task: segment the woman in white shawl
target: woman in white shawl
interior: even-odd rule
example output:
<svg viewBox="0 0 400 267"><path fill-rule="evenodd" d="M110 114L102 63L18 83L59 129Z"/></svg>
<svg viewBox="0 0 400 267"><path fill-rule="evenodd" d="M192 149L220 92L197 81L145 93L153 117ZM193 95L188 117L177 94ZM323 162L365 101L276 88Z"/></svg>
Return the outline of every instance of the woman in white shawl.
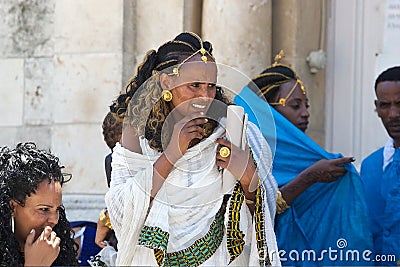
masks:
<svg viewBox="0 0 400 267"><path fill-rule="evenodd" d="M112 225L118 240L118 249L116 265L144 266L149 265L169 266L280 265L273 228L275 209L276 184L270 173L271 161L270 149L258 129L251 123L247 128L247 148L242 150L225 140L224 119L228 102L221 88L217 86L217 70L210 42L203 42L196 34L185 32L163 45L156 51L149 51L133 78L110 108L114 114L124 120L124 126L121 143L116 146L113 153L111 186L106 195L106 202ZM238 181L227 193L223 191L223 168L233 174Z"/></svg>

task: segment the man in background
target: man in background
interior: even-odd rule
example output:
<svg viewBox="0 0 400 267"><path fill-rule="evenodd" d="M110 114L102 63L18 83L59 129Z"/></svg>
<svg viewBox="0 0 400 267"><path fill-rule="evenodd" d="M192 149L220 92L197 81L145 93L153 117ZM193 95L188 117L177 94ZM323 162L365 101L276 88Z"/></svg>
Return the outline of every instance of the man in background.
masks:
<svg viewBox="0 0 400 267"><path fill-rule="evenodd" d="M385 146L372 153L362 162L361 171L361 176L364 182L366 193L367 203L370 213L372 231L373 235L374 247L375 261L375 265L396 265L400 258L400 66L396 66L388 69L381 73L376 80L375 87L376 100L375 101L376 111L390 137ZM396 259L388 257L390 255L394 255ZM383 261L384 258L391 261Z"/></svg>

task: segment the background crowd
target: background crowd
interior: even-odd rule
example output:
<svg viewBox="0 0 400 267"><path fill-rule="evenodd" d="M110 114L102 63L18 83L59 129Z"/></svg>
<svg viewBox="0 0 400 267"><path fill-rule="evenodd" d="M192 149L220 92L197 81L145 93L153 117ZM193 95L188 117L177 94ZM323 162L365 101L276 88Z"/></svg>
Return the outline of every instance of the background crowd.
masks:
<svg viewBox="0 0 400 267"><path fill-rule="evenodd" d="M161 44L183 30L193 31L213 43L214 51L206 51L213 56L206 61L227 64L255 79L237 82L237 77L230 79L240 85L231 92L231 86L216 86L216 94L224 92L228 98L221 103L241 105L268 142L273 158L265 163L273 167L273 178L279 186L264 184L270 194L268 207L274 227L278 248L285 251L336 248L340 238L348 242L348 249L371 250L377 255L396 255L398 223L397 198L396 140L398 123L396 104L397 68L386 70L396 64L396 30L392 14L397 12L392 0L373 2L367 1L349 5L338 2L306 0L297 4L282 1L223 4L197 0L183 5L171 1L165 9L161 3L134 1L115 2L104 9L104 3L98 2L86 13L87 5L77 7L76 3L28 1L2 3L0 11L4 18L1 37L0 77L3 85L0 92L4 100L0 139L6 156L19 142L34 141L39 149L54 152L75 179L63 186L63 205L50 199L48 221L43 226L31 225L35 232L34 239L46 241L62 258L65 236L58 231L51 211L55 206L61 222L72 221L76 235L91 237L99 247L82 253L83 239L76 239L80 255L95 255L102 248L114 247L109 252L117 261L117 238L102 195L111 185L111 153L105 159L107 182L104 182L102 160L120 138L123 115L107 108L127 82L150 48L157 54ZM328 52L327 71L321 71L310 56L305 60L310 50L319 48ZM87 14L87 24L98 30L79 38L86 27L75 27L73 23L62 23L72 14L77 22ZM184 52L175 64L184 64L186 58L202 61L201 47L191 44L193 50ZM241 208L255 214L254 196L245 191L244 204ZM13 260L21 262L26 250L19 229L16 237L21 257ZM255 160L254 167L261 168L254 143L245 156ZM153 143L156 137L149 137L149 127L145 136L153 150L161 154L164 150ZM228 160L217 153L217 170L226 169ZM216 152L223 146L228 148L233 158L235 149L222 138ZM2 223L7 231L18 225L7 217ZM174 100L166 106L173 110L176 105L176 90L169 90ZM287 55L277 60L270 60L282 47ZM265 31L248 30L246 25L264 25ZM329 261L318 264L344 265L348 262ZM104 117L103 132L108 148L102 140L100 123ZM234 34L228 30L237 22L241 25ZM101 21L91 16L92 12L105 15ZM40 196L43 186L32 185L36 193ZM300 264L296 257L281 264ZM385 146L367 158L370 153L382 145L390 137ZM341 37L353 31L360 34L350 34L342 44ZM11 195L3 195L6 203L15 198ZM156 14L150 23L144 14ZM267 128L270 117L274 119L275 126ZM107 127L115 128L114 133L107 136ZM162 22L161 32L152 31ZM28 193L25 200L30 204L32 195ZM312 261L300 260L305 265L313 265ZM255 251L246 240L244 247ZM373 16L374 20L353 20ZM101 227L92 230L95 220ZM9 207L13 219L15 205ZM215 23L215 16L226 23ZM15 202L24 204L22 195ZM56 185L53 189L59 196L60 190ZM390 264L383 260L374 264ZM326 151L342 152L344 156ZM365 42L357 41L361 34ZM44 231L49 225L54 231ZM176 16L163 17L171 12ZM240 10L240 15L234 16L236 10ZM105 34L110 38L97 38ZM211 132L215 126L205 128ZM372 225L367 227L371 215ZM85 224L81 219L93 221ZM383 121L376 120L376 113ZM116 78L120 72L123 79ZM127 104L134 106L132 99ZM44 16L33 16L38 12ZM211 137L207 134L199 139ZM213 97L209 94L200 97Z"/></svg>

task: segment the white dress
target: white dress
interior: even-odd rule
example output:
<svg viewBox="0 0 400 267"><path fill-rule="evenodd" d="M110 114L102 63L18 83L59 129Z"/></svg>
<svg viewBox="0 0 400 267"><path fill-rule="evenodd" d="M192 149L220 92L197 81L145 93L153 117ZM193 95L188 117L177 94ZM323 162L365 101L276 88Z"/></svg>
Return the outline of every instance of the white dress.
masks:
<svg viewBox="0 0 400 267"><path fill-rule="evenodd" d="M222 127L217 128L211 136L188 150L182 158L177 162L152 202L150 204L150 193L152 186L153 164L161 154L149 148L146 138L139 138L143 154L134 153L117 144L113 153L111 186L105 198L110 218L118 240L117 266L228 266L237 266L280 265L273 224L275 214L277 185L270 171L272 162L271 153L268 145L256 126L249 124L247 128L247 139L258 167L258 174L262 182L258 190L258 207L253 219L244 200L244 195L239 183L227 193L222 192L222 173L215 164L215 157L218 144L214 141L219 137L223 136L225 131Z"/></svg>

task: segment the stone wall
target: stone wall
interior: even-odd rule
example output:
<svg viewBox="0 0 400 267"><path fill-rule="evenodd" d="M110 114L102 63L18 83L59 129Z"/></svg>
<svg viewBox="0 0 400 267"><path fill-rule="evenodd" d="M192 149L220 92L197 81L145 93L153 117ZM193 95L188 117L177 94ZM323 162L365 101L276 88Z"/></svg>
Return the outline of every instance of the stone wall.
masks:
<svg viewBox="0 0 400 267"><path fill-rule="evenodd" d="M272 52L275 56L282 48L285 52L286 57L282 60L287 64L291 65L302 80L306 88L310 106L310 122L307 134L321 145L324 146L324 130L325 110L324 106L325 90L325 71L321 70L312 74L307 63L307 58L311 52L320 50L325 51L325 23L327 11L323 4L325 0L307 0L303 1L291 0L273 0L272 25L273 32L272 45Z"/></svg>
<svg viewBox="0 0 400 267"><path fill-rule="evenodd" d="M2 22L0 26L0 97L1 101L0 110L2 115L0 119L0 145L14 146L17 142L32 141L58 155L67 172L72 173L73 179L65 186L64 193L66 197L64 201L71 219L96 219L98 210L92 209L82 218L73 215L74 205L80 202L85 203L85 198L96 198L101 207L106 186L104 171L104 156L109 152L102 136L101 122L107 111L107 107L121 88L122 58L123 1L91 0L59 0L55 1L41 0L24 1L0 0L0 15ZM74 201L67 201L69 194L73 194Z"/></svg>
<svg viewBox="0 0 400 267"><path fill-rule="evenodd" d="M273 55L282 48L287 54L287 62L295 67L309 88L312 107L311 133L316 132L316 139L323 143L323 114L324 76L323 71L315 75L309 74L305 59L309 52L319 48L321 4L319 0L252 0L248 1L236 0L170 0L166 1L144 0L29 0L0 0L0 95L0 144L11 146L23 141L32 141L58 155L66 171L73 174L73 179L64 188L64 202L71 220L83 219L96 220L99 211L104 205L104 194L107 190L104 171L104 157L109 151L102 137L101 123L112 101L131 76L147 51L156 48L182 31L194 31L213 44L217 61L235 68L250 78L254 76L271 64Z"/></svg>

